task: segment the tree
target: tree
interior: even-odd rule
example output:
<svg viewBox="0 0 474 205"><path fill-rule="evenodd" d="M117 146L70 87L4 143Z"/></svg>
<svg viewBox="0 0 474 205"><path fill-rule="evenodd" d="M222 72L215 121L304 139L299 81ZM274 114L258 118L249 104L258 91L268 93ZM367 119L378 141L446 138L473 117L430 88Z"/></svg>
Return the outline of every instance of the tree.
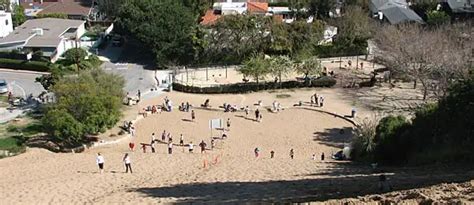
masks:
<svg viewBox="0 0 474 205"><path fill-rule="evenodd" d="M329 13L334 11L336 5L336 1L334 0L309 0L307 7L308 9L308 13L313 16L319 19L325 19L330 17L329 14Z"/></svg>
<svg viewBox="0 0 474 205"><path fill-rule="evenodd" d="M452 82L465 79L468 73L468 62L472 55L468 47L473 44L468 36L466 39L464 36L469 30L464 31L455 27L450 26L432 29L427 29L417 25L401 25L396 27L392 26L385 27L378 32L375 40L378 46L377 55L391 68L391 72L400 78L408 79L414 82L414 89L419 81L422 85L423 99L427 99L429 93L433 94L440 99L445 95ZM471 29L469 26L463 29Z"/></svg>
<svg viewBox="0 0 474 205"><path fill-rule="evenodd" d="M111 20L115 19L118 15L119 10L120 6L124 3L125 0L96 0L97 3L99 11L106 16L107 16L107 18Z"/></svg>
<svg viewBox="0 0 474 205"><path fill-rule="evenodd" d="M296 61L295 69L297 73L303 74L304 76L305 81L309 86L311 83L312 77L321 75L320 74L322 69L320 60L316 57L298 57Z"/></svg>
<svg viewBox="0 0 474 205"><path fill-rule="evenodd" d="M247 77L252 77L258 84L261 79L264 79L266 75L270 72L270 61L267 59L265 59L264 55L258 54L254 54L248 60L244 62L242 68L239 69L239 72L243 74L243 75Z"/></svg>
<svg viewBox="0 0 474 205"><path fill-rule="evenodd" d="M74 68L78 73L79 71L80 70L85 70L90 69L94 66L85 60L88 55L87 51L82 48L72 48L68 50L63 54L63 55L66 61L66 65L74 67Z"/></svg>
<svg viewBox="0 0 474 205"><path fill-rule="evenodd" d="M435 10L427 12L427 24L433 26L439 26L450 22L450 16L444 12L442 11L438 11Z"/></svg>
<svg viewBox="0 0 474 205"><path fill-rule="evenodd" d="M270 60L270 66L271 74L275 77L277 77L280 84L281 84L282 80L282 76L286 76L289 72L291 72L293 67L293 63L292 62L288 56L275 56L277 57L272 57Z"/></svg>
<svg viewBox="0 0 474 205"><path fill-rule="evenodd" d="M289 25L289 39L292 45L292 50L290 54L295 55L302 52L308 52L313 49L313 47L317 45L322 38L323 38L324 26L323 22L319 21L315 21L312 23L308 23L304 20L296 21Z"/></svg>
<svg viewBox="0 0 474 205"><path fill-rule="evenodd" d="M13 9L13 14L12 19L14 28L15 27L17 27L22 24L27 20L24 12L24 8L20 5L15 5Z"/></svg>
<svg viewBox="0 0 474 205"><path fill-rule="evenodd" d="M121 105L123 94L124 79L114 74L108 74L99 69L89 71L80 73L74 76L67 76L62 78L55 83L50 90L55 94L56 101L47 108L43 121L45 132L50 134L54 138L67 145L72 145L75 143L83 141L86 134L96 134L114 126L120 118L121 114Z"/></svg>
<svg viewBox="0 0 474 205"><path fill-rule="evenodd" d="M342 50L347 50L351 55L356 55L360 54L360 51L365 51L367 47L367 40L372 37L373 30L373 26L371 21L366 12L361 7L357 6L347 6L346 10L347 11L343 13L342 17L337 19L335 23L338 28L338 34L336 38L334 43Z"/></svg>
<svg viewBox="0 0 474 205"><path fill-rule="evenodd" d="M157 63L160 67L165 67L175 65L183 65L188 64L194 60L193 34L195 31L195 16L190 8L185 6L182 1L168 0L131 0L126 2L119 8L119 14L118 23L130 33L145 44L149 46L155 55Z"/></svg>
<svg viewBox="0 0 474 205"><path fill-rule="evenodd" d="M9 11L10 7L10 0L0 0L0 9L1 7L3 11L4 10Z"/></svg>

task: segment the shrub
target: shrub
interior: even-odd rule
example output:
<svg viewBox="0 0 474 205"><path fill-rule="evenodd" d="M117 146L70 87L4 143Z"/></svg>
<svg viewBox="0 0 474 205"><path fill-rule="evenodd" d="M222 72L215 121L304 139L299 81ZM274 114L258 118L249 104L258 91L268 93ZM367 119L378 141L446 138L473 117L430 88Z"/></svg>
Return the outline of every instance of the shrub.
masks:
<svg viewBox="0 0 474 205"><path fill-rule="evenodd" d="M0 58L0 67L15 69L20 70L28 70L33 71L48 72L50 69L52 64L48 62L30 61L23 60L9 59Z"/></svg>
<svg viewBox="0 0 474 205"><path fill-rule="evenodd" d="M377 145L375 151L375 158L380 161L383 161L389 163L398 163L406 160L407 156L410 151L410 145L405 141L403 133L410 124L407 121L405 117L401 116L388 116L380 120L380 121L376 128L375 142Z"/></svg>
<svg viewBox="0 0 474 205"><path fill-rule="evenodd" d="M289 7L289 3L287 2L271 2L267 4L269 5L267 6L272 7Z"/></svg>
<svg viewBox="0 0 474 205"><path fill-rule="evenodd" d="M280 83L271 82L259 83L252 82L246 83L239 83L222 85L210 87L200 87L184 85L177 83L173 83L173 89L178 91L192 93L206 93L210 94L229 93L240 93L253 92L261 90L278 89L284 89L306 87L331 87L336 84L336 80L330 77L325 76L325 77L320 78L312 81L311 85L308 86L306 83L298 81L287 81Z"/></svg>

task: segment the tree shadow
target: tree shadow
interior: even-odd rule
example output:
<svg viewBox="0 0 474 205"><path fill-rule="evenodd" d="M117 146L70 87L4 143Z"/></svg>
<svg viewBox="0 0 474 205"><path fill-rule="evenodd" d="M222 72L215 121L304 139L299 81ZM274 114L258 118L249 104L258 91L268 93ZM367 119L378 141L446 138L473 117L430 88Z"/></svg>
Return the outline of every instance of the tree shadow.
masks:
<svg viewBox="0 0 474 205"><path fill-rule="evenodd" d="M325 145L337 148L342 148L349 143L350 143L352 136L352 132L353 128L351 127L344 127L340 128L335 128L325 129L324 131L320 131L314 132L313 140Z"/></svg>
<svg viewBox="0 0 474 205"><path fill-rule="evenodd" d="M368 173L351 170L349 174L345 172L335 172L332 169L327 175L323 173L317 178L293 180L284 180L256 182L244 181L223 182L207 183L199 183L181 184L164 187L148 187L128 190L131 192L138 192L146 195L150 197L161 198L173 198L177 200L177 203L299 203L315 201L322 201L332 199L352 198L365 195L386 193L379 190L379 174ZM387 177L392 186L394 191L411 189L424 187L447 182L463 182L468 181L474 176L474 172L468 172L466 168L462 170L456 171L454 175L452 170L437 172L426 174L426 170L418 168L417 171L413 171L401 169L397 169L393 172L384 173Z"/></svg>

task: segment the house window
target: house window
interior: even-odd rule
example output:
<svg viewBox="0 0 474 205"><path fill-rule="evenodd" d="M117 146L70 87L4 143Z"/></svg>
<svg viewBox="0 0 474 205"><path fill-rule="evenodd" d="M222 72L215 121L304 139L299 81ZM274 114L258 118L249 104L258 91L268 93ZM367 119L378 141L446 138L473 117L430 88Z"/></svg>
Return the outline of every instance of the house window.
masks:
<svg viewBox="0 0 474 205"><path fill-rule="evenodd" d="M8 26L9 24L8 18L6 21L5 19L5 25Z"/></svg>

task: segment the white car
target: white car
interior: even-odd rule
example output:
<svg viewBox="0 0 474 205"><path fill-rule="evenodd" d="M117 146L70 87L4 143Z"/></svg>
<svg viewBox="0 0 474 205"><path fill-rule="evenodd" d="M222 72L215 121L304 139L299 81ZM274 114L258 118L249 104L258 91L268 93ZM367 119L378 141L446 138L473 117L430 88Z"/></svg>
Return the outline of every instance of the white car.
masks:
<svg viewBox="0 0 474 205"><path fill-rule="evenodd" d="M3 94L8 92L9 91L7 82L5 81L7 80L1 79L0 80L0 94Z"/></svg>

